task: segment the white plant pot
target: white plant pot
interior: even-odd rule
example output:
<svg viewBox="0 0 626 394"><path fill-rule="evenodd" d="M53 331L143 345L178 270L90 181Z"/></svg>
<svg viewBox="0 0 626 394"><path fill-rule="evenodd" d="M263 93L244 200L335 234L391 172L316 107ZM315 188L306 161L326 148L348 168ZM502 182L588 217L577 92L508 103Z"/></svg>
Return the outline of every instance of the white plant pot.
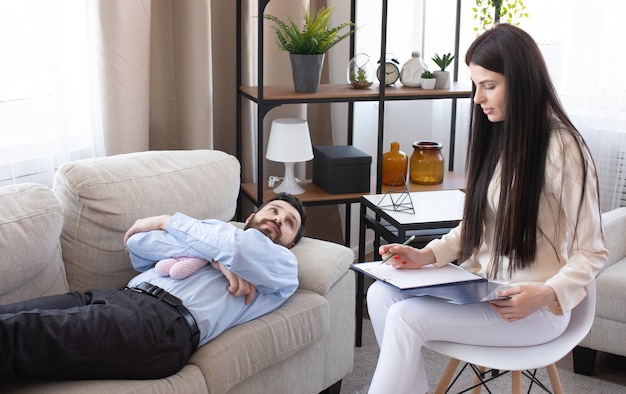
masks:
<svg viewBox="0 0 626 394"><path fill-rule="evenodd" d="M429 90L434 89L436 84L436 79L432 78L426 79L422 78L421 81L421 85L422 89Z"/></svg>

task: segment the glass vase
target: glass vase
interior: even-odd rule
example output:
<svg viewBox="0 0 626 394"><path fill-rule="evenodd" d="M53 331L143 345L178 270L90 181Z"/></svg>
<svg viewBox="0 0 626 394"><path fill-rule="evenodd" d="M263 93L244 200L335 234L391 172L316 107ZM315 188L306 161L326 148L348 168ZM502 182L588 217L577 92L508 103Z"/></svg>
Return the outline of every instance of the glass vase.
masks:
<svg viewBox="0 0 626 394"><path fill-rule="evenodd" d="M413 144L414 150L410 159L410 181L417 184L429 185L442 183L444 174L444 158L442 154L442 143L431 141L418 141Z"/></svg>
<svg viewBox="0 0 626 394"><path fill-rule="evenodd" d="M374 73L371 68L370 59L369 55L362 53L358 53L348 62L347 79L349 84L356 89L365 89L370 87L373 83Z"/></svg>
<svg viewBox="0 0 626 394"><path fill-rule="evenodd" d="M407 178L408 156L400 150L400 144L396 141L391 143L390 151L383 154L382 159L382 183L386 185L405 185Z"/></svg>

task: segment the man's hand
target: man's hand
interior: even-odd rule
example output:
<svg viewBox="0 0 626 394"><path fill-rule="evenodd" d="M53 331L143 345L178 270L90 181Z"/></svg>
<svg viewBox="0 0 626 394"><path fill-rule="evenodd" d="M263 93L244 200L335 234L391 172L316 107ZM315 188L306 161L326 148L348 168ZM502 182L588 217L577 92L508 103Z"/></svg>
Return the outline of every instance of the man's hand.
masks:
<svg viewBox="0 0 626 394"><path fill-rule="evenodd" d="M255 296L256 291L256 287L248 282L244 280L237 275L231 272L228 268L221 264L219 264L219 268L229 282L228 291L234 295L239 296L246 295L245 303L246 305L250 304L253 300Z"/></svg>
<svg viewBox="0 0 626 394"><path fill-rule="evenodd" d="M169 221L171 217L170 215L163 215L157 216L149 217L137 220L129 229L126 233L124 237L124 245L133 234L140 232L146 232L156 230L165 230Z"/></svg>

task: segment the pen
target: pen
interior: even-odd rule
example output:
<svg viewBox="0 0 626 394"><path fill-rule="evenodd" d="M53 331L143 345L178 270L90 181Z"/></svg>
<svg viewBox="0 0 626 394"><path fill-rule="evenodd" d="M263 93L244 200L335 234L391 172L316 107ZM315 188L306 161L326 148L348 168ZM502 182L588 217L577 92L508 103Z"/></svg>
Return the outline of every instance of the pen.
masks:
<svg viewBox="0 0 626 394"><path fill-rule="evenodd" d="M402 245L407 245L412 242L415 238L415 235L413 235L407 239ZM384 264L387 261L392 257L395 256L395 253L391 253L391 254L381 261L380 265Z"/></svg>

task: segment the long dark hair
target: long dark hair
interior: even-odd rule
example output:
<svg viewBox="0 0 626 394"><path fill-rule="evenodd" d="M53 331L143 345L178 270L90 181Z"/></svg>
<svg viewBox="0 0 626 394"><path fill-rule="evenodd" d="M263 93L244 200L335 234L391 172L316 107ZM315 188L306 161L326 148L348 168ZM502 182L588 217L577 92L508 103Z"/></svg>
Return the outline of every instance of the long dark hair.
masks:
<svg viewBox="0 0 626 394"><path fill-rule="evenodd" d="M501 170L500 191L493 243L493 250L489 276L495 278L502 274L502 258L508 258L510 262L507 275L531 265L536 255L538 214L541 194L545 181L546 160L551 131L556 120L577 140L578 152L583 158L583 185L586 179L585 143L565 112L556 93L541 53L535 41L523 30L509 24L499 24L476 39L467 52L465 61L504 75L506 82L506 117L502 122L492 123L476 104L472 105L468 154L466 201L463 221L461 261L465 260L478 250L483 240L483 227L488 198L487 191L498 162ZM473 84L474 94L477 87Z"/></svg>

